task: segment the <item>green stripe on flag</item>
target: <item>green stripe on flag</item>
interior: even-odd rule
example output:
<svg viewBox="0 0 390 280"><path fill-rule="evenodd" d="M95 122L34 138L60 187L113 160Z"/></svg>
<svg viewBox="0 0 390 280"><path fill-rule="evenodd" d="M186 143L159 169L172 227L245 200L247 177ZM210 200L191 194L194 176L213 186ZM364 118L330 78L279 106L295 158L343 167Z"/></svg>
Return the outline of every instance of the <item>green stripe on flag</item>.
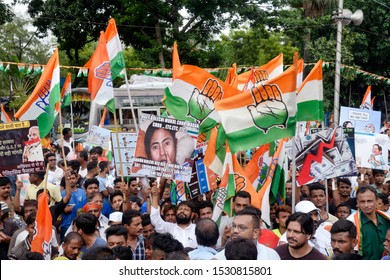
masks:
<svg viewBox="0 0 390 280"><path fill-rule="evenodd" d="M312 100L310 101L302 102L297 104L297 110L296 117L297 121L323 121L324 119L324 105L323 101L316 100Z"/></svg>

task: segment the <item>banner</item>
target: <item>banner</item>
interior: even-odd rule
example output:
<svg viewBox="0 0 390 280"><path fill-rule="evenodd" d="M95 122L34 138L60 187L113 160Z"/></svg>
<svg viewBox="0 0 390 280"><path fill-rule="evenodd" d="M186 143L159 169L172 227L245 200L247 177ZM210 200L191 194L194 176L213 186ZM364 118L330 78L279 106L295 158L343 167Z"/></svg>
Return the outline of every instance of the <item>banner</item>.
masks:
<svg viewBox="0 0 390 280"><path fill-rule="evenodd" d="M85 144L83 145L90 148L95 146L99 146L103 148L105 151L109 150L110 136L111 131L107 129L94 125L92 125L88 133Z"/></svg>
<svg viewBox="0 0 390 280"><path fill-rule="evenodd" d="M111 135L112 149L115 161L115 168L117 176L121 176L120 171L121 169L119 157L119 150L120 152L122 164L123 176L131 176L131 170L135 153L136 142L137 138L137 133L118 133L119 143L117 141L116 133L112 132Z"/></svg>
<svg viewBox="0 0 390 280"><path fill-rule="evenodd" d="M381 117L381 112L377 111L362 109L346 107L342 106L340 110L340 124L344 127L354 127L356 132L380 133Z"/></svg>
<svg viewBox="0 0 390 280"><path fill-rule="evenodd" d="M321 180L344 176L353 176L357 171L355 160L347 140L347 136L339 126L338 128L329 130L324 130L315 134L308 135L302 138L297 137L294 143L290 140L286 146L286 151L290 159L292 159L292 145L295 144L296 154L295 161L296 165L296 169L299 174L297 177L297 184L302 185L321 181Z"/></svg>
<svg viewBox="0 0 390 280"><path fill-rule="evenodd" d="M40 140L40 135L36 120L31 121L13 122L12 123L0 124L0 171L3 176L7 176L18 175L28 173L45 171L42 147Z"/></svg>
<svg viewBox="0 0 390 280"><path fill-rule="evenodd" d="M199 130L199 124L182 121L176 119L147 114L142 114L140 118L140 127L137 140L134 162L133 161L132 172L134 176L139 176L164 177L182 181L189 182L191 177L192 168L194 160L194 151Z"/></svg>
<svg viewBox="0 0 390 280"><path fill-rule="evenodd" d="M192 170L192 174L190 182L188 185L190 191L190 195L191 199L196 197L209 191L215 189L217 185L216 181L218 176L204 164L203 159L209 142L204 142L202 143L198 143L195 150L194 165Z"/></svg>
<svg viewBox="0 0 390 280"><path fill-rule="evenodd" d="M358 167L363 167L367 168L385 170L389 170L388 159L389 139L386 134L375 134L371 133L355 132L356 161Z"/></svg>

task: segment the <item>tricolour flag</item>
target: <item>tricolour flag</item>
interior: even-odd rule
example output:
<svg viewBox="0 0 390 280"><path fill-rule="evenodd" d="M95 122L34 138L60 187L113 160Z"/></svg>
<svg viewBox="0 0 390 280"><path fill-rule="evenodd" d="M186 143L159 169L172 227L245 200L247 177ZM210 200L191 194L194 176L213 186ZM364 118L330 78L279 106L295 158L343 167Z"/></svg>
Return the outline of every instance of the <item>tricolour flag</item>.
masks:
<svg viewBox="0 0 390 280"><path fill-rule="evenodd" d="M51 260L51 251L52 243L51 245L52 233L52 218L51 213L49 207L48 199L48 195L46 194L47 190L40 195L38 199L38 210L36 215L35 230L32 242L31 243L31 252L38 252L43 254L45 260Z"/></svg>
<svg viewBox="0 0 390 280"><path fill-rule="evenodd" d="M296 121L323 121L324 119L323 89L322 70L322 60L319 60L304 81L301 85L297 90L297 106Z"/></svg>
<svg viewBox="0 0 390 280"><path fill-rule="evenodd" d="M3 104L0 105L1 107L1 122L4 123L8 123L12 122L11 118L8 115L4 109L4 108Z"/></svg>
<svg viewBox="0 0 390 280"><path fill-rule="evenodd" d="M226 150L224 145L226 141L225 135L222 126L216 126L211 129L208 141L208 144L203 161L206 166L216 174L221 177L223 174L223 164L225 160Z"/></svg>
<svg viewBox="0 0 390 280"><path fill-rule="evenodd" d="M200 132L206 132L220 122L220 118L214 107L215 102L224 98L227 98L232 96L239 92L238 90L226 84L203 69L195 66L187 65L182 66L183 72L173 82L172 87L166 88L163 103L169 112L174 118L191 122L200 122Z"/></svg>
<svg viewBox="0 0 390 280"><path fill-rule="evenodd" d="M303 75L304 65L304 61L303 59L299 59L296 64L297 66L297 88L299 88L303 81Z"/></svg>
<svg viewBox="0 0 390 280"><path fill-rule="evenodd" d="M113 81L117 76L119 76L122 71L125 67L125 62L123 53L120 40L115 21L112 17L108 23L105 34L108 56L110 61L110 65L112 78Z"/></svg>
<svg viewBox="0 0 390 280"><path fill-rule="evenodd" d="M173 46L172 57L172 80L174 80L180 75L182 71L182 67L181 65L179 56L178 51L178 47L176 41L175 41Z"/></svg>
<svg viewBox="0 0 390 280"><path fill-rule="evenodd" d="M236 186L234 177L233 162L232 155L229 149L227 149L225 160L223 166L223 174L220 185L215 196L213 214L212 219L219 225L220 220L223 212L227 214L230 218L233 214L232 200L236 192Z"/></svg>
<svg viewBox="0 0 390 280"><path fill-rule="evenodd" d="M246 150L283 138L295 135L296 93L296 68L292 66L277 77L269 81L264 85L260 85L236 96L224 99L215 103L215 107L220 115L222 125L225 131L228 143L230 148L233 153Z"/></svg>
<svg viewBox="0 0 390 280"><path fill-rule="evenodd" d="M243 90L245 86L251 81L251 76L254 75L254 86L258 86L258 83L266 81L274 78L283 73L283 54L280 54L267 63L257 68L253 68L253 74L252 71L248 71L239 75L237 81L238 85L238 89ZM253 84L253 79L252 82Z"/></svg>
<svg viewBox="0 0 390 280"><path fill-rule="evenodd" d="M270 193L271 197L275 198L278 192L282 192L285 187L284 183L285 177L285 172L283 166L285 156L285 152L284 145L287 139L282 139L273 157L271 164L269 168L269 173L265 182L258 194L260 202L260 208L262 212L262 219L269 225L271 225L270 216Z"/></svg>
<svg viewBox="0 0 390 280"><path fill-rule="evenodd" d="M269 167L271 163L274 147L275 145L271 142L260 146L257 150L253 155L251 159L248 163L244 168L244 173L245 171L246 176L255 188L258 191L264 183L269 171Z"/></svg>
<svg viewBox="0 0 390 280"><path fill-rule="evenodd" d="M68 73L64 84L61 93L61 97L62 103L61 107L64 108L62 107L70 106L72 101L72 97L71 82L71 75L72 74Z"/></svg>
<svg viewBox="0 0 390 280"><path fill-rule="evenodd" d="M59 111L60 93L60 72L58 50L57 48L54 53L46 65L37 85L28 99L14 116L21 121L26 120L37 120L41 138L45 137L50 132L53 127L56 115Z"/></svg>
<svg viewBox="0 0 390 280"><path fill-rule="evenodd" d="M368 86L364 96L360 107L361 109L365 109L372 110L373 108L373 103L374 99L371 98L371 86Z"/></svg>
<svg viewBox="0 0 390 280"><path fill-rule="evenodd" d="M228 73L225 80L225 83L235 88L237 88L238 84L238 80L237 69L236 63L235 62L232 66L232 67L229 68Z"/></svg>
<svg viewBox="0 0 390 280"><path fill-rule="evenodd" d="M108 54L105 35L103 31L101 31L100 36L97 47L92 57L90 66L90 70L88 76L88 89L91 94L91 101L96 103L102 106L106 106L111 112L115 112L115 104L110 101L114 100L113 82L112 81L110 61Z"/></svg>

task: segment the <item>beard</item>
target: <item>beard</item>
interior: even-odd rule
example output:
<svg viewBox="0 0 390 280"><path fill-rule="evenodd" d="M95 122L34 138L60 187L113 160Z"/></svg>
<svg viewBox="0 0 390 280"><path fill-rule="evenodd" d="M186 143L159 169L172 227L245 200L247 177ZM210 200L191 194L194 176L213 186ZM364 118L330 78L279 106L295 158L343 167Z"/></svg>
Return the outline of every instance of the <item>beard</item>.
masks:
<svg viewBox="0 0 390 280"><path fill-rule="evenodd" d="M178 214L177 216L176 214L176 223L179 225L185 225L190 223L191 221L191 217L188 217L182 214Z"/></svg>

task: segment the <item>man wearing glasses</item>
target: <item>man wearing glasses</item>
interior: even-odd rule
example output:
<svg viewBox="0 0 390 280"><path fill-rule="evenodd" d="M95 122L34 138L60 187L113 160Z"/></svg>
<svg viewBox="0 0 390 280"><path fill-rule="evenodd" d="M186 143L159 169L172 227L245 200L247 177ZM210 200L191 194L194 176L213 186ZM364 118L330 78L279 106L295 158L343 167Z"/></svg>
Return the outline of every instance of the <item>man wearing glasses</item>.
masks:
<svg viewBox="0 0 390 280"><path fill-rule="evenodd" d="M257 241L261 233L261 211L253 206L246 206L243 210L239 211L233 219L232 226L232 233L231 238L232 240L236 239L240 237L248 240L252 240L256 244L258 253L256 258L259 260L280 260L280 258L276 251L261 244ZM225 260L225 249L216 254L214 259L218 259Z"/></svg>

